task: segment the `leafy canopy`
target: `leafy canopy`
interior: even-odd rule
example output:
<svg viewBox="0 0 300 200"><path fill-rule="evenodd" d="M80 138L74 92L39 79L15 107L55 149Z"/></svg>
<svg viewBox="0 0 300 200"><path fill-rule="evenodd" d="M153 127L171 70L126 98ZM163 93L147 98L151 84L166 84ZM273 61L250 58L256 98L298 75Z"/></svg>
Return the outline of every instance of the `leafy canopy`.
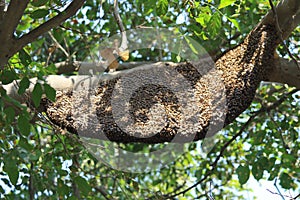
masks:
<svg viewBox="0 0 300 200"><path fill-rule="evenodd" d="M182 194L178 199L205 198L210 195L217 199L245 198L239 191L251 190L251 186L245 184L252 175L257 181L263 179L272 180L279 179L279 183L282 188L295 190L299 185L299 166L300 144L299 140L300 124L299 94L291 93L293 89L283 85L264 84L260 88L252 105L231 125L218 134L218 140L205 159L198 154L201 142L186 145L184 154L165 168L144 173L132 174L113 170L97 160L83 147L77 137L58 129L49 122L43 114L28 112L27 107L12 99L1 88L0 113L0 196L9 199L28 199L32 190L36 198L43 199L49 198L58 199L75 199L79 196L85 199L117 198L122 199L142 199L147 198L160 199L165 195L175 195L205 177L205 181ZM149 0L119 1L120 15L127 30L141 25L149 27L172 27L177 32L191 37L200 43L211 55L215 56L239 43L270 8L268 2L263 0L219 0L197 1L187 0L183 1ZM9 60L9 67L1 72L1 80L4 85L20 79L18 94L23 94L29 86L29 79L36 76L41 81L35 85L32 95L33 106L38 107L41 102L41 96L46 95L50 100L55 101L55 90L43 81L44 76L57 73L54 64L61 61L84 60L96 44L119 32L118 27L112 14L113 6L111 1L103 2L88 0L79 12L73 17L27 46ZM20 36L33 29L58 13L70 1L62 0L33 0L28 6L15 33ZM283 99L279 105L267 112L261 112L247 124L242 134L226 148L213 171L209 170L227 141L239 132L249 118L263 107L277 103ZM159 52L156 48L152 51L142 49L135 52L135 56L130 56L130 61L157 60ZM120 147L134 152L138 151L147 152L161 147L161 145L148 145L136 144L126 145L120 144ZM162 51L162 56L177 63L178 57L174 55L169 56L168 52ZM299 53L299 45L288 42L294 53ZM67 55L60 48L52 49L55 42L51 36L66 50ZM290 41L299 40L299 27L291 37ZM4 106L4 101L12 104L19 109ZM62 167L67 161L73 164L68 168ZM285 51L281 46L278 53L285 55Z"/></svg>

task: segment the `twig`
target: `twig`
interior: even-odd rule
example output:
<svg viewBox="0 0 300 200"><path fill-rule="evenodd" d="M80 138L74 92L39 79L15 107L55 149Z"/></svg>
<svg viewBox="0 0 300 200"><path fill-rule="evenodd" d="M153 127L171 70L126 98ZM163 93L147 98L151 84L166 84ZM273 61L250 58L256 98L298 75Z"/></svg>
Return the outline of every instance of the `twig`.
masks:
<svg viewBox="0 0 300 200"><path fill-rule="evenodd" d="M278 34L281 41L288 54L291 58L296 64L297 65L299 70L300 70L300 66L293 54L291 53L284 40L283 41L282 33L283 33L280 27L277 13L276 9L273 4L272 0L269 0L269 3L274 14L275 21L276 23L276 27L279 34Z"/></svg>
<svg viewBox="0 0 300 200"><path fill-rule="evenodd" d="M63 48L52 34L50 31L48 33L51 38L55 43L56 46L61 49L61 50L65 55L68 59L70 56L68 52Z"/></svg>
<svg viewBox="0 0 300 200"><path fill-rule="evenodd" d="M277 128L279 131L281 140L286 153L288 154L288 150L290 149L288 145L286 143L283 137L283 132L281 128L273 118L270 114L271 113L268 113L270 118L270 119Z"/></svg>
<svg viewBox="0 0 300 200"><path fill-rule="evenodd" d="M100 186L101 187L94 187L95 189L96 190L101 193L103 197L107 200L111 199L108 197L109 195L104 189L104 188Z"/></svg>
<svg viewBox="0 0 300 200"><path fill-rule="evenodd" d="M299 194L293 198L291 199L294 200L295 200L300 197L300 194Z"/></svg>
<svg viewBox="0 0 300 200"><path fill-rule="evenodd" d="M29 181L28 187L29 193L29 198L30 200L34 200L35 188L34 189L33 176L32 178L33 174L33 164L31 161L30 166Z"/></svg>
<svg viewBox="0 0 300 200"><path fill-rule="evenodd" d="M78 186L73 180L72 182L72 186L73 192L75 197L77 197L77 199L81 199L80 192L78 188Z"/></svg>
<svg viewBox="0 0 300 200"><path fill-rule="evenodd" d="M276 195L280 195L279 193L271 191L270 189L265 189L272 194ZM284 197L291 198L291 197L286 195L282 195Z"/></svg>
<svg viewBox="0 0 300 200"><path fill-rule="evenodd" d="M114 13L113 11L114 17L118 25L121 32L122 37L121 46L120 45L119 49L122 53L124 51L128 48L127 39L127 38L124 26L122 22L121 18L119 14L118 5L118 0L114 0Z"/></svg>
<svg viewBox="0 0 300 200"><path fill-rule="evenodd" d="M215 200L212 193L212 181L210 181L210 190L208 194L209 199L211 200Z"/></svg>
<svg viewBox="0 0 300 200"><path fill-rule="evenodd" d="M277 178L275 178L274 185L276 189L277 190L279 195L280 195L283 200L285 200L284 196L282 195L277 185Z"/></svg>
<svg viewBox="0 0 300 200"><path fill-rule="evenodd" d="M119 14L118 7L118 0L114 0L114 17L118 25L121 32L125 32L125 29L122 22L121 18Z"/></svg>

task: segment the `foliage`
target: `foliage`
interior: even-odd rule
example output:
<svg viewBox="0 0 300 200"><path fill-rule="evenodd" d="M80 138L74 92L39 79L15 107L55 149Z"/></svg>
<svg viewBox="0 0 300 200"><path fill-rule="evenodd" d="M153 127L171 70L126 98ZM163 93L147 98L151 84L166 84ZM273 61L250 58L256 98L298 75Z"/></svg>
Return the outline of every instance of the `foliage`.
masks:
<svg viewBox="0 0 300 200"><path fill-rule="evenodd" d="M244 195L238 191L246 191L252 189L245 185L251 175L257 180L265 179L272 180L279 179L279 183L282 188L296 190L299 185L300 125L299 93L291 93L293 89L286 86L271 84L264 84L260 88L252 105L235 122L220 133L213 148L205 159L199 155L201 142L186 145L184 154L165 168L144 173L133 174L113 170L97 160L86 150L77 137L57 128L49 122L44 114L36 112L28 112L28 108L6 95L6 91L1 88L0 113L0 197L10 199L28 199L34 197L40 199L75 199L79 196L84 199L116 198L121 199L160 199L177 194L209 174L205 181L177 197L179 199L206 198L211 195L216 199L244 199ZM121 18L127 29L135 28L140 25L151 27L172 27L183 35L188 35L200 43L215 58L223 51L239 43L269 9L268 1L258 0L220 0L197 1L187 0L183 1L149 0L120 1L119 5ZM42 96L46 95L51 101L55 101L55 91L43 81L43 76L57 73L53 63L69 60L84 60L96 44L119 32L112 13L113 7L112 2L103 2L88 0L74 18L66 20L63 24L27 46L9 60L9 67L2 71L0 77L3 84L7 84L19 79L19 94L23 94L28 87L30 78L37 77L40 81L35 85L32 95L32 100L35 107L40 105ZM58 13L69 2L65 0L33 0L28 7L16 31L17 36L24 34ZM238 133L253 113L257 113L239 137L226 148L213 171L209 170L225 143ZM141 49L131 55L129 61L157 60L158 50L149 51ZM123 145L122 148L133 151L149 150L148 145ZM51 49L56 43L50 35L66 50L67 55L59 48ZM299 45L287 42L294 52L299 52ZM162 56L174 62L178 61L176 56L169 57L166 51ZM292 39L299 39L299 27L293 34ZM4 106L5 101L15 105L16 109ZM67 161L73 162L69 168L62 167ZM278 52L285 56L286 52L281 46ZM272 105L278 105L273 108L264 112L264 108L270 108ZM155 144L153 148L161 148Z"/></svg>

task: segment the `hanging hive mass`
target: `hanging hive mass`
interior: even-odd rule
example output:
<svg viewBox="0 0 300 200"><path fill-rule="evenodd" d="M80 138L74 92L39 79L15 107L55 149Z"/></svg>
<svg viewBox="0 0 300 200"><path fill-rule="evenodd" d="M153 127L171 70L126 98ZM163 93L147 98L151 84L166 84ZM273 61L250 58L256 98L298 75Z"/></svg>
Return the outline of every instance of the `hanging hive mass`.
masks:
<svg viewBox="0 0 300 200"><path fill-rule="evenodd" d="M245 39L242 43L227 52L216 61L216 73L221 76L222 81L225 87L226 101L226 110L222 110L217 114L214 109L217 107L218 102L207 98L208 90L208 85L218 90L219 86L206 80L196 71L191 63L183 63L171 65L189 81L193 87L197 101L193 103L198 107L197 118L193 125L195 133L184 132L180 132L179 124L183 116L181 112L177 96L169 89L160 85L150 84L136 90L131 97L128 105L119 105L121 110L123 106L129 106L128 110L135 123L134 129L139 126L145 125L150 118L160 124L163 127L156 134L149 136L145 135L141 132L138 138L129 134L116 123L112 112L111 99L115 86L119 79L117 78L100 82L98 87L91 89L88 93L91 99L90 104L86 104L86 92L83 92L80 99L80 92L74 95L74 91L57 91L57 99L54 103L46 101L45 106L47 115L51 121L62 128L66 129L72 133L78 134L80 132L92 138L108 139L112 141L128 143L130 142L158 143L171 141L176 135L176 142L184 142L190 140L191 133L193 140L203 139L206 135L210 125L212 124L212 116L224 114L225 120L219 128L212 131L215 132L234 121L236 117L249 107L253 99L260 82L265 79L266 75L272 68L274 61L274 53L278 43L277 32L275 26L261 24L254 29ZM150 110L155 105L164 108L165 114L163 115L155 109L151 111L151 116L149 116ZM143 76L143 71L139 70L134 70L131 72L138 76ZM89 121L90 114L96 116L97 122L93 121ZM80 104L80 113L74 111L75 106ZM148 127L156 128L155 123ZM216 123L221 119L215 118ZM190 116L184 116L186 119Z"/></svg>

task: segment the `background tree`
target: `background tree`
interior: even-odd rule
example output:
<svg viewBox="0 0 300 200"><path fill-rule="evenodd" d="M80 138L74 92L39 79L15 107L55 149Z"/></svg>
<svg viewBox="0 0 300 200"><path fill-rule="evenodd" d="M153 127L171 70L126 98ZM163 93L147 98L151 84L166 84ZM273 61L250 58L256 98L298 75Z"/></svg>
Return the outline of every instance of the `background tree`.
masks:
<svg viewBox="0 0 300 200"><path fill-rule="evenodd" d="M36 198L103 199L117 198L121 199L140 198L151 198L155 199L172 198L186 199L193 198L211 198L220 199L238 197L237 191L248 190L243 185L248 181L250 174L256 179L279 180L280 186L285 189L292 189L296 191L299 183L299 94L293 86L300 87L299 70L294 61L299 53L299 39L300 3L295 0L280 1L281 9L271 9L270 2L245 0L241 1L224 0L220 1L198 1L170 2L162 0L156 1L129 1L119 2L120 15L127 30L142 27L174 27L176 32L189 36L199 42L217 62L223 52L242 42L247 35L268 12L266 20L273 20L274 32L281 32L277 38L278 42L289 37L277 50L278 56L291 58L290 61L278 57L267 77L269 81L280 82L280 84L262 82L250 107L218 135L218 140L205 159L198 155L201 142L196 142L185 145L186 152L167 167L159 170L136 174L115 171L95 159L83 146L76 135L70 133L54 124L44 113L45 109L42 105L49 105L42 99L43 93L51 102L61 95L66 98L66 94L55 93L54 87L57 91L73 87L67 84L70 78L48 75L59 74L75 75L79 65L83 67L86 63L79 62L91 55L90 51L95 45L120 31L112 14L114 8L112 2L85 1L81 0L68 1L52 0L54 1L36 0L31 2L12 0L8 2L2 0L0 4L0 36L1 96L1 130L0 134L1 164L1 179L0 190L2 197L32 199ZM170 61L177 62L179 58L164 51L156 50L139 50L130 54L129 62L146 61L155 61L165 58ZM132 151L148 152L161 148L162 144L147 145L138 143L129 145L119 144L121 148ZM68 169L61 166L68 161L73 163ZM283 191L272 191L283 197ZM120 67L131 67L135 65L125 64ZM30 88L30 93L25 93L26 88Z"/></svg>

